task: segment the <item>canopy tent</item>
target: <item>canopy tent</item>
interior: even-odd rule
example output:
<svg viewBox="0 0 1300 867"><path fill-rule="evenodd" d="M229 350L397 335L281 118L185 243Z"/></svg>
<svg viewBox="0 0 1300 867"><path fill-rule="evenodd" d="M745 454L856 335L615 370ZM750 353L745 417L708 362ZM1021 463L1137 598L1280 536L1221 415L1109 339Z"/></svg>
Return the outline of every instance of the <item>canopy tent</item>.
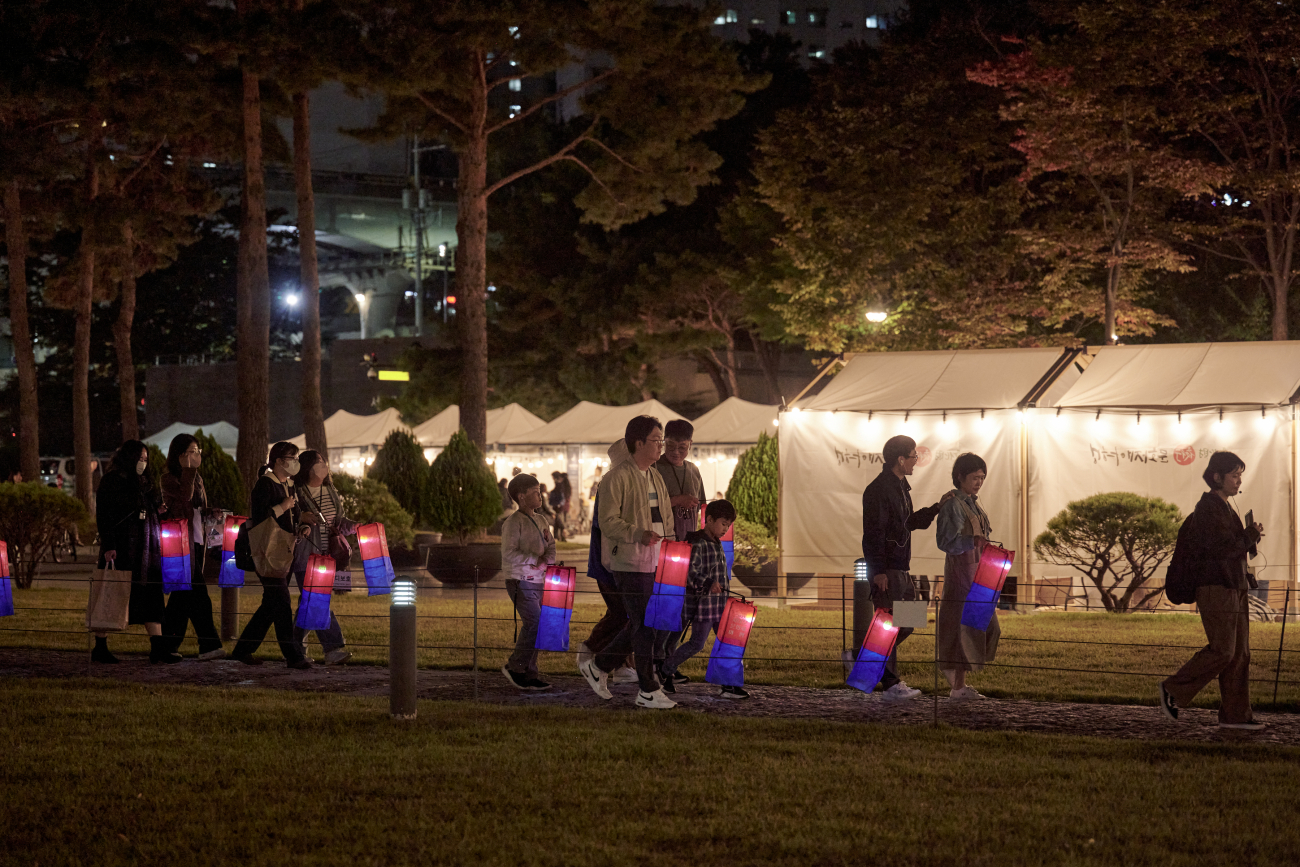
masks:
<svg viewBox="0 0 1300 867"><path fill-rule="evenodd" d="M401 420L397 408L388 408L378 413L364 416L340 410L323 421L333 469L359 476L368 464L372 462L374 454L393 430L410 430ZM305 434L288 440L302 449L306 447Z"/></svg>
<svg viewBox="0 0 1300 867"><path fill-rule="evenodd" d="M172 439L180 433L193 434L200 430L205 434L212 437L227 455L235 457L238 440L238 428L225 421L217 421L209 424L192 424L177 422L142 440L148 445L155 445L166 453Z"/></svg>
<svg viewBox="0 0 1300 867"><path fill-rule="evenodd" d="M1079 377L1078 350L1037 348L853 354L822 391L781 415L779 530L783 572L851 574L853 561L861 556L861 499L864 488L882 471L882 444L893 435L906 434L917 440L920 459L911 481L913 502L919 507L933 504L952 486L950 472L954 459L963 452L975 452L986 460L990 474L980 498L989 515L995 539L1018 551L1022 545L1024 514L1021 493L1027 473L1023 452L1023 407L1050 405ZM944 556L937 548L933 529L912 533L912 570L918 574L942 575Z"/></svg>
<svg viewBox="0 0 1300 867"><path fill-rule="evenodd" d="M487 411L487 442L489 446L500 442L509 437L519 437L545 425L544 421L517 403L512 403L507 406ZM459 406L453 404L413 429L413 433L418 441L427 448L444 448L454 432L460 429Z"/></svg>
<svg viewBox="0 0 1300 867"><path fill-rule="evenodd" d="M719 492L724 495L741 453L757 441L760 433L776 434L779 407L754 403L731 396L694 421L693 448L692 460L698 465L705 487L706 496L712 500Z"/></svg>
<svg viewBox="0 0 1300 867"><path fill-rule="evenodd" d="M1210 453L1220 450L1233 451L1246 463L1245 483L1235 505L1242 514L1251 509L1267 529L1255 565L1262 580L1296 579L1296 503L1295 406L1300 390L1300 341L1099 347L1083 375L1059 398L1058 409L1035 412L1030 427L1030 521L1039 531L1071 501L1102 492L1124 491L1164 498L1187 515L1207 489L1201 477ZM1068 574L1069 568L1038 563L1034 569L1043 574Z"/></svg>

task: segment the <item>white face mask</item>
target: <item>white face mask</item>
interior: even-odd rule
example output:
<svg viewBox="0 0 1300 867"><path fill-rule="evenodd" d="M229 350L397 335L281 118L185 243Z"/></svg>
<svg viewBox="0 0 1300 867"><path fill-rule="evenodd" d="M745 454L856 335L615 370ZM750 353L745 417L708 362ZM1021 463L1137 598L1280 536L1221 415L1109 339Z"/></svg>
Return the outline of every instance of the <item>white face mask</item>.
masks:
<svg viewBox="0 0 1300 867"><path fill-rule="evenodd" d="M136 469L138 475L143 475L148 465L148 460L142 460L137 462Z"/></svg>
<svg viewBox="0 0 1300 867"><path fill-rule="evenodd" d="M300 462L295 458L290 458L284 460L284 470L291 476L296 475L300 469Z"/></svg>

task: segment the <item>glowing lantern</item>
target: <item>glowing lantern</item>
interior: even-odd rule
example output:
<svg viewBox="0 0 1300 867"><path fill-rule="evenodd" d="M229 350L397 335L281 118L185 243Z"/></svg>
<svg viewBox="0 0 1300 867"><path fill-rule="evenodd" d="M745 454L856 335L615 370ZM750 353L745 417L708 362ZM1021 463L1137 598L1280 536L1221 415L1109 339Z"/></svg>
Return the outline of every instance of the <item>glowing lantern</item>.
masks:
<svg viewBox="0 0 1300 867"><path fill-rule="evenodd" d="M706 681L719 685L741 687L744 683L744 672L743 659L749 635L756 613L756 606L742 599L730 598L727 603L716 631L716 637L706 674Z"/></svg>
<svg viewBox="0 0 1300 867"><path fill-rule="evenodd" d="M647 606L644 624L655 629L671 631L680 631L685 597L685 589L691 553L691 543L666 541L661 544L661 548L652 595Z"/></svg>
<svg viewBox="0 0 1300 867"><path fill-rule="evenodd" d="M238 568L235 563L235 546L240 526L249 519L242 516L227 516L224 523L223 534L222 563L218 578L218 584L222 587L242 587L245 582L245 574L243 570Z"/></svg>
<svg viewBox="0 0 1300 867"><path fill-rule="evenodd" d="M1008 573L1014 561L1015 552L988 543L982 552L972 585L963 606L962 624L981 631L986 630L991 620Z"/></svg>
<svg viewBox="0 0 1300 867"><path fill-rule="evenodd" d="M391 592L392 582L395 576L388 549L384 527L380 522L360 526L357 531L358 545L363 562L363 571L368 587L368 596L387 594Z"/></svg>
<svg viewBox="0 0 1300 867"><path fill-rule="evenodd" d="M13 603L11 574L6 542L0 540L0 616L7 616L14 615L15 611Z"/></svg>
<svg viewBox="0 0 1300 867"><path fill-rule="evenodd" d="M166 593L191 590L191 560L190 527L189 522L180 519L160 522L163 589Z"/></svg>
<svg viewBox="0 0 1300 867"><path fill-rule="evenodd" d="M327 629L330 624L330 603L334 582L334 576L336 565L334 559L326 555L312 554L308 559L304 580L302 596L299 603L295 625L302 629L309 630Z"/></svg>
<svg viewBox="0 0 1300 867"><path fill-rule="evenodd" d="M892 653L899 629L893 622L892 613L878 608L868 629L854 666L847 680L847 684L864 692L871 693L882 677L888 657Z"/></svg>
<svg viewBox="0 0 1300 867"><path fill-rule="evenodd" d="M565 652L569 650L569 636L577 568L548 565L544 581L539 624L535 647L539 650Z"/></svg>

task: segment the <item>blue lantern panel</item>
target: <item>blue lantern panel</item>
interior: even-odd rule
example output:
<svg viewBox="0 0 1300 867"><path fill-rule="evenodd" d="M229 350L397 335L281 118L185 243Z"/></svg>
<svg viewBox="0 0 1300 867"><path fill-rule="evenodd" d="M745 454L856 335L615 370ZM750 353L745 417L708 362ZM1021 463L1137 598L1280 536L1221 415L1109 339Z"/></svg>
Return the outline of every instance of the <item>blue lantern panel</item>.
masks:
<svg viewBox="0 0 1300 867"><path fill-rule="evenodd" d="M316 593L305 591L300 598L295 625L301 629L310 630L316 630L327 629L330 624L330 605L331 593Z"/></svg>
<svg viewBox="0 0 1300 867"><path fill-rule="evenodd" d="M182 556L163 557L161 561L161 567L163 582L163 589L165 593L191 590L191 557L188 553Z"/></svg>
<svg viewBox="0 0 1300 867"><path fill-rule="evenodd" d="M740 687L744 685L744 668L743 659L746 647L725 643L719 637L715 641L705 677L707 682L725 686Z"/></svg>
<svg viewBox="0 0 1300 867"><path fill-rule="evenodd" d="M363 560L363 572L368 588L368 596L382 595L391 593L392 583L395 577L395 573L389 555Z"/></svg>
<svg viewBox="0 0 1300 867"><path fill-rule="evenodd" d="M859 653L853 668L847 680L847 684L868 694L872 692L880 681L885 669L885 665L888 657L870 650L864 646Z"/></svg>
<svg viewBox="0 0 1300 867"><path fill-rule="evenodd" d="M245 583L245 571L236 567L234 553L223 554L222 566L218 578L218 586L223 587L242 587Z"/></svg>
<svg viewBox="0 0 1300 867"><path fill-rule="evenodd" d="M972 585L963 607L962 625L982 631L987 629L995 610L999 594L999 590L976 583Z"/></svg>
<svg viewBox="0 0 1300 867"><path fill-rule="evenodd" d="M12 592L12 581L10 577L0 578L0 616L10 616L15 614Z"/></svg>

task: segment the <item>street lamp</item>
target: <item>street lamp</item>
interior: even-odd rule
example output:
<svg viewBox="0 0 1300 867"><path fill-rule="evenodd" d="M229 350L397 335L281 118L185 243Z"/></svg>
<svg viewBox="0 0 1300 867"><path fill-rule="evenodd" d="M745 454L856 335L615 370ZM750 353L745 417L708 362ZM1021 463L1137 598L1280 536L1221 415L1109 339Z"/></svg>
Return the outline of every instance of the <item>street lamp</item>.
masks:
<svg viewBox="0 0 1300 867"><path fill-rule="evenodd" d="M285 302L288 307L296 307L299 301L299 295L290 293L285 298Z"/></svg>
<svg viewBox="0 0 1300 867"><path fill-rule="evenodd" d="M367 333L367 317L368 299L366 295L362 293L355 293L354 297L358 304L360 319L360 339L366 339Z"/></svg>
<svg viewBox="0 0 1300 867"><path fill-rule="evenodd" d="M865 317L869 322L877 324L885 321L888 316L887 312L880 310L873 310L866 312Z"/></svg>

